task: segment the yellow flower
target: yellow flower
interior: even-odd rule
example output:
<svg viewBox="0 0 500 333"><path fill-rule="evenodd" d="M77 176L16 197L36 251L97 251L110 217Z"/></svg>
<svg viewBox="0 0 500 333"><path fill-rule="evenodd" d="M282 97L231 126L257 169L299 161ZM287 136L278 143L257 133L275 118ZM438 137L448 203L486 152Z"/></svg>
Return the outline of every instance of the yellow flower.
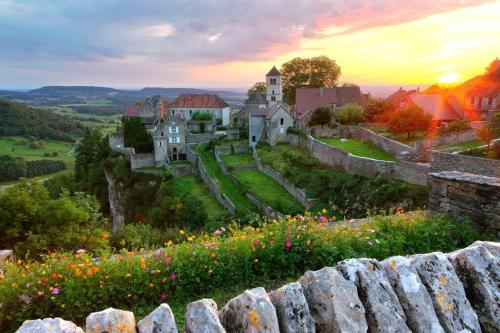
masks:
<svg viewBox="0 0 500 333"><path fill-rule="evenodd" d="M269 232L269 236L273 236L273 232Z"/></svg>
<svg viewBox="0 0 500 333"><path fill-rule="evenodd" d="M324 207L322 210L322 214L326 214L327 212L327 211Z"/></svg>
<svg viewBox="0 0 500 333"><path fill-rule="evenodd" d="M181 229L180 231L179 231L181 235L184 235L185 233L185 231Z"/></svg>
<svg viewBox="0 0 500 333"><path fill-rule="evenodd" d="M64 308L65 306L65 304L61 304L61 306L59 307Z"/></svg>
<svg viewBox="0 0 500 333"><path fill-rule="evenodd" d="M214 271L211 269L207 272L210 274Z"/></svg>
<svg viewBox="0 0 500 333"><path fill-rule="evenodd" d="M128 272L125 276L126 278L130 278L131 276L130 272L129 274Z"/></svg>

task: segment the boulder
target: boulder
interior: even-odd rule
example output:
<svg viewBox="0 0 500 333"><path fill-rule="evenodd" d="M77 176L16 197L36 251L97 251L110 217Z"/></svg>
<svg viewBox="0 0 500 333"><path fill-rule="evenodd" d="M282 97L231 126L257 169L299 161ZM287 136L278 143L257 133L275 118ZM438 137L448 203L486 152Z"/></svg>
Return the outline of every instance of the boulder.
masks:
<svg viewBox="0 0 500 333"><path fill-rule="evenodd" d="M335 268L327 267L317 271L308 271L299 280L309 307L311 314L314 319L316 331L321 332L366 332L368 328L365 317L365 309L358 296L357 289L353 282L345 279Z"/></svg>
<svg viewBox="0 0 500 333"><path fill-rule="evenodd" d="M440 324L432 304L432 300L420 279L416 270L406 258L400 256L396 256L387 259L382 262L384 268L387 276L397 296L406 316L406 323L413 332L418 333L445 333Z"/></svg>
<svg viewBox="0 0 500 333"><path fill-rule="evenodd" d="M500 327L500 263L483 244L477 244L464 249L448 254L448 258L454 267L465 289L466 295L477 315L483 331L488 332L497 332Z"/></svg>
<svg viewBox="0 0 500 333"><path fill-rule="evenodd" d="M226 333L220 322L217 310L217 305L212 299L204 299L187 304L187 307L185 317L185 323L186 333L195 333L199 332L212 333Z"/></svg>
<svg viewBox="0 0 500 333"><path fill-rule="evenodd" d="M143 320L139 321L137 326L139 333L179 333L176 326L174 316L168 304L163 303L147 316Z"/></svg>
<svg viewBox="0 0 500 333"><path fill-rule="evenodd" d="M347 278L356 284L359 296L365 308L367 313L366 317L368 326L371 332L411 332L406 323L406 317L397 297L386 275L383 267L377 260L371 259L351 259L340 262L337 267Z"/></svg>
<svg viewBox="0 0 500 333"><path fill-rule="evenodd" d="M24 322L20 328L15 333L43 333L47 332L56 333L84 333L82 329L74 324L73 322L67 321L60 318L47 318L43 319L33 320L28 320Z"/></svg>
<svg viewBox="0 0 500 333"><path fill-rule="evenodd" d="M472 244L469 247L483 246L484 247L495 257L497 261L500 260L500 243L496 242L482 241L477 241Z"/></svg>
<svg viewBox="0 0 500 333"><path fill-rule="evenodd" d="M481 332L477 316L466 297L464 288L461 282L450 263L444 254L436 252L428 254L410 256L409 260L416 269L432 300L434 308L442 326L446 332Z"/></svg>
<svg viewBox="0 0 500 333"><path fill-rule="evenodd" d="M279 326L275 307L271 302L264 288L259 287L246 291L238 296L229 301L219 313L220 320L227 332L232 333L279 333Z"/></svg>
<svg viewBox="0 0 500 333"><path fill-rule="evenodd" d="M112 308L107 309L99 312L91 313L86 319L86 333L136 333L136 326L134 314L128 311L119 310Z"/></svg>
<svg viewBox="0 0 500 333"><path fill-rule="evenodd" d="M269 293L269 296L274 306L275 306L279 322L280 332L289 333L315 333L315 324L309 310L308 304L303 293L302 287L299 283L295 282L286 285L276 290Z"/></svg>

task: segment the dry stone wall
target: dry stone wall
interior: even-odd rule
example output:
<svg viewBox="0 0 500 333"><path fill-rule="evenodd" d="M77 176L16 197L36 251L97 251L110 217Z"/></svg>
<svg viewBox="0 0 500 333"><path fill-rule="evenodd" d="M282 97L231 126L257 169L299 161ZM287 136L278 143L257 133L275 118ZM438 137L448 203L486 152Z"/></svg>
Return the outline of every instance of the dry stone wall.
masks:
<svg viewBox="0 0 500 333"><path fill-rule="evenodd" d="M431 172L452 171L456 171L494 177L500 177L500 160L481 158L458 154L436 151L431 151Z"/></svg>
<svg viewBox="0 0 500 333"><path fill-rule="evenodd" d="M370 142L389 154L398 157L411 157L414 152L414 148L396 141L375 133L369 129L361 127L359 127L350 131L353 138L361 140Z"/></svg>
<svg viewBox="0 0 500 333"><path fill-rule="evenodd" d="M248 290L230 300L219 312L214 300L204 299L188 304L185 316L185 332L190 333L252 333L377 332L401 332L434 333L451 332L490 333L497 332L500 324L500 243L478 241L463 250L445 254L439 252L415 255L407 257L395 256L380 262L374 259L353 259L342 261L335 267L327 267L317 271L308 271L298 281L269 292L260 287ZM110 308L103 311L90 314L86 321L86 333L119 332L142 333L163 332L178 333L174 315L167 304L162 304L137 324L133 312ZM47 332L57 333L84 331L71 322L58 318L47 318L42 320L27 320L17 332L24 333Z"/></svg>

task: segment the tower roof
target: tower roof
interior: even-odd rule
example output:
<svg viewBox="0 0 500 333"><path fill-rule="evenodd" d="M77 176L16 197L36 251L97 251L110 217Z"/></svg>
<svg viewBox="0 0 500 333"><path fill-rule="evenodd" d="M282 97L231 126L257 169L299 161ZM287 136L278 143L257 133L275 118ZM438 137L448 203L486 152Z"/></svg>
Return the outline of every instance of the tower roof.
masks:
<svg viewBox="0 0 500 333"><path fill-rule="evenodd" d="M265 75L268 76L281 76L281 74L278 69L274 66L273 66L271 70Z"/></svg>

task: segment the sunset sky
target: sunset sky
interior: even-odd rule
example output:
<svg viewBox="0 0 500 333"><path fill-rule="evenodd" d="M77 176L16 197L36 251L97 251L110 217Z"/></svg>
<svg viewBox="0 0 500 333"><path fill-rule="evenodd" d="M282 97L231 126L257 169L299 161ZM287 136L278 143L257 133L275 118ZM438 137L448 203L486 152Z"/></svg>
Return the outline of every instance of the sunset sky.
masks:
<svg viewBox="0 0 500 333"><path fill-rule="evenodd" d="M377 1L355 0L277 0L232 1L216 0L195 1L181 0L134 0L38 1L0 0L0 88L33 88L45 85L95 85L131 88L147 86L180 87L217 87L244 88L261 79L273 63L279 68L282 63L295 57L326 55L336 60L342 68L341 81L355 82L370 91L374 86L417 85L461 81L483 72L485 65L500 55L500 1L470 0L391 0Z"/></svg>

